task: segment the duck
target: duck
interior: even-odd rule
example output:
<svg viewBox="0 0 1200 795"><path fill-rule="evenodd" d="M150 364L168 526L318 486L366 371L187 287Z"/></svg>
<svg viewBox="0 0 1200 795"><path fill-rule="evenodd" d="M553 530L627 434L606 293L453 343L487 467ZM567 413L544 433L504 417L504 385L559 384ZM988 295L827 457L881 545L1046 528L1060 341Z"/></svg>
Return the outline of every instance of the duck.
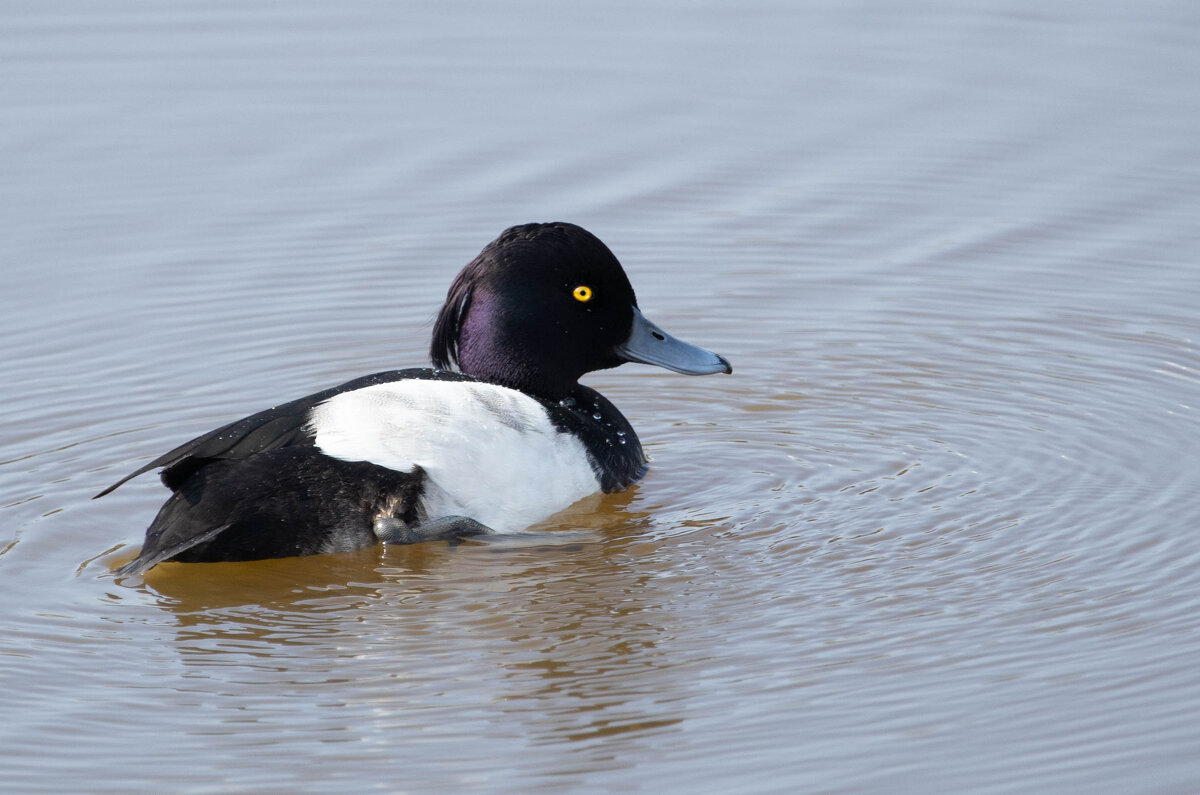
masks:
<svg viewBox="0 0 1200 795"><path fill-rule="evenodd" d="M630 421L601 393L578 382L585 374L635 361L690 375L733 373L727 358L675 338L644 317L623 266L604 243L577 224L555 222L514 225L490 243L455 277L434 323L430 351L432 366L375 373L275 406L213 430L164 453L95 495L98 499L139 475L159 468L162 483L172 492L149 525L139 555L116 570L118 577L142 575L163 561L190 563L255 560L351 551L373 546L457 540L480 535L517 533L594 493L623 491L644 476L649 463Z"/></svg>

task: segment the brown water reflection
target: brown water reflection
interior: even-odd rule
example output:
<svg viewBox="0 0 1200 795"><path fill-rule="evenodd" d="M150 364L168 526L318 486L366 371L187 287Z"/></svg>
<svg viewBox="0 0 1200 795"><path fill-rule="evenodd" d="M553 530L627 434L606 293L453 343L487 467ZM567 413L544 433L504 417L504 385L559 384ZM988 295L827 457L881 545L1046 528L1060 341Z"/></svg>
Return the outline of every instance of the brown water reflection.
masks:
<svg viewBox="0 0 1200 795"><path fill-rule="evenodd" d="M454 546L436 544L313 558L204 566L169 565L147 577L147 588L175 623L171 642L189 680L204 679L210 696L234 698L349 681L376 693L384 713L406 731L420 731L424 726L406 724L438 702L482 689L500 710L486 722L512 722L529 743L544 744L661 732L683 721L685 686L666 674L673 661L659 646L667 628L658 622L671 595L652 572L627 565L636 539L645 532L637 515L613 523L619 505L610 506L605 531L551 530L529 539L470 541ZM232 736L245 728L235 720L225 730Z"/></svg>

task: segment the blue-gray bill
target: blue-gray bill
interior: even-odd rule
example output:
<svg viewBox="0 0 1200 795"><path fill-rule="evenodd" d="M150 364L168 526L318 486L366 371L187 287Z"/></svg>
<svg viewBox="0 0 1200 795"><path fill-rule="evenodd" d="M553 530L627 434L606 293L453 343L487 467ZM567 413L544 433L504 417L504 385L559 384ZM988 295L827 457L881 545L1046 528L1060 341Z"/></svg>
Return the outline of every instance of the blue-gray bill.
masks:
<svg viewBox="0 0 1200 795"><path fill-rule="evenodd" d="M616 353L627 361L655 365L681 374L702 375L718 373L732 373L732 368L727 359L717 354L682 341L668 334L646 318L638 308L634 306L632 327L628 339L616 348Z"/></svg>

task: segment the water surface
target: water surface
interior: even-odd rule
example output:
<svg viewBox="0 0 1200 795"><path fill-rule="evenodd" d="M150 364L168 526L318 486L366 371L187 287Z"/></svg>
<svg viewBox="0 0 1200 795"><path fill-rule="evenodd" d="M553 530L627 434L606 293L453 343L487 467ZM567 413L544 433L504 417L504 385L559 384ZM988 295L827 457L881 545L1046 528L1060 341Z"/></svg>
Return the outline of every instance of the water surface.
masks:
<svg viewBox="0 0 1200 795"><path fill-rule="evenodd" d="M308 790L461 791L1188 791L1199 785L1200 631L1200 421L1200 224L1200 14L1190 2L947 3L642 3L591 9L518 5L246 4L196 9L135 2L15 5L0 36L0 105L4 377L0 447L0 660L3 787L16 791ZM589 501L518 538L242 564L163 566L144 581L115 582L110 569L132 556L165 491L149 475L94 503L90 495L166 449L234 418L369 372L423 364L433 317L455 272L506 225L553 218L576 221L601 236L624 262L647 314L666 329L731 358L734 376L691 379L634 365L588 378L631 418L654 460L650 475L631 491Z"/></svg>

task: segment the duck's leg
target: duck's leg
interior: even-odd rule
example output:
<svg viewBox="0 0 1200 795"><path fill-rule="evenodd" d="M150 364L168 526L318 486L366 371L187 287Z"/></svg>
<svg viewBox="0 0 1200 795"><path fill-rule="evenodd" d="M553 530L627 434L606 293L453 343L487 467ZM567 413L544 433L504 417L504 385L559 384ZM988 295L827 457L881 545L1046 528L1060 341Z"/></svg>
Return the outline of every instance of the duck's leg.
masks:
<svg viewBox="0 0 1200 795"><path fill-rule="evenodd" d="M436 518L410 525L394 517L381 517L375 520L374 531L379 540L384 544L411 544L442 540L450 540L496 533L492 529L468 517L455 515Z"/></svg>

